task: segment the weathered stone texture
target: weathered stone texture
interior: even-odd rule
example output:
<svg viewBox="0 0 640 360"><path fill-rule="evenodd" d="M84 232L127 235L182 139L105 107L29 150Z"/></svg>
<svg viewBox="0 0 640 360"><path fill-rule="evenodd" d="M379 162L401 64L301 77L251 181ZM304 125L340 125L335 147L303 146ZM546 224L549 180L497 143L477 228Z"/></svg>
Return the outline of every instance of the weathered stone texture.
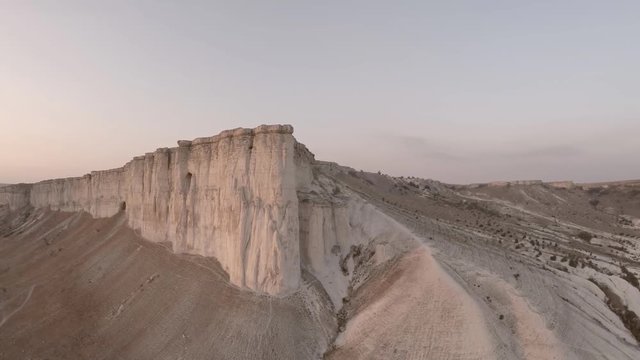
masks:
<svg viewBox="0 0 640 360"><path fill-rule="evenodd" d="M164 148L136 157L122 168L104 171L96 171L83 177L49 180L30 185L24 184L0 188L0 204L6 204L12 209L27 205L65 211L85 211L96 217L110 217L124 209L130 226L151 241L172 243L174 251L215 257L227 271L233 284L269 294L286 294L297 288L300 281L299 229L297 189L307 187L311 179L310 162L314 156L294 140L292 127L288 125L264 125L253 129L238 129L225 131L216 136L179 142L177 148Z"/></svg>

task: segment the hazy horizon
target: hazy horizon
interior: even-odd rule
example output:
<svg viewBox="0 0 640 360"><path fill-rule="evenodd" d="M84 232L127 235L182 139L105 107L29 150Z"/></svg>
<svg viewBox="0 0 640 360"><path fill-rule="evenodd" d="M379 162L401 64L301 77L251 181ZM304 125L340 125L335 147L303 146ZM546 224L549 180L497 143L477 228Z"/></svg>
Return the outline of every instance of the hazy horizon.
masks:
<svg viewBox="0 0 640 360"><path fill-rule="evenodd" d="M322 159L359 169L459 183L531 179L589 182L640 179L640 85L639 2L563 1L468 1L440 2L425 1L375 2L170 2L0 1L0 183L32 182L57 177L81 176L91 171L119 167L137 155L163 147L174 147L177 140L214 135L225 129L276 123L293 124L296 138Z"/></svg>

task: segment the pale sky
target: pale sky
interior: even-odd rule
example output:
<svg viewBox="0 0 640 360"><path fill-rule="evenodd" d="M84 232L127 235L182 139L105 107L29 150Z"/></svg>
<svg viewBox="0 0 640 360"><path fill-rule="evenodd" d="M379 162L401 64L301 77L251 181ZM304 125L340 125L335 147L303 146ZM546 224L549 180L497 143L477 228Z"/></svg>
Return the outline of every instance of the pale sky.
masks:
<svg viewBox="0 0 640 360"><path fill-rule="evenodd" d="M460 183L521 179L594 181L640 179L640 0L438 1L46 1L0 0L0 183L30 182L55 177L80 176L90 171L122 166L134 156L175 144L176 140L213 135L224 129L256 126L263 123L292 123L297 139L306 144L318 159L334 161L360 169Z"/></svg>

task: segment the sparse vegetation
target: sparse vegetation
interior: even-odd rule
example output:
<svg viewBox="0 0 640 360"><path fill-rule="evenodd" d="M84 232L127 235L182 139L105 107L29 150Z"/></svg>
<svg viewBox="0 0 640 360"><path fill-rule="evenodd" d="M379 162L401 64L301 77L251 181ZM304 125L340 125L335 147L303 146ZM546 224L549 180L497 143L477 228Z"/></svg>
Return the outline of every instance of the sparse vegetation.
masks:
<svg viewBox="0 0 640 360"><path fill-rule="evenodd" d="M626 280L628 282L633 286L639 289L640 289L640 283L636 275L629 271L625 266L621 266L621 270L623 275L622 278Z"/></svg>
<svg viewBox="0 0 640 360"><path fill-rule="evenodd" d="M605 295L605 301L610 310L616 314L639 343L640 341L640 319L636 313L628 309L620 297L606 285L598 283L594 278L588 279L601 289Z"/></svg>
<svg viewBox="0 0 640 360"><path fill-rule="evenodd" d="M344 332L346 328L346 324L348 320L348 316L347 312L346 307L343 307L336 315L338 328L338 332Z"/></svg>
<svg viewBox="0 0 640 360"><path fill-rule="evenodd" d="M612 245L608 245L608 247L613 249L616 250L623 252L626 252L626 248L622 246Z"/></svg>
<svg viewBox="0 0 640 360"><path fill-rule="evenodd" d="M569 258L569 266L576 268L577 267L579 262L577 257L573 256Z"/></svg>
<svg viewBox="0 0 640 360"><path fill-rule="evenodd" d="M580 231L577 235L578 238L588 243L592 240L594 236L590 233L585 231Z"/></svg>

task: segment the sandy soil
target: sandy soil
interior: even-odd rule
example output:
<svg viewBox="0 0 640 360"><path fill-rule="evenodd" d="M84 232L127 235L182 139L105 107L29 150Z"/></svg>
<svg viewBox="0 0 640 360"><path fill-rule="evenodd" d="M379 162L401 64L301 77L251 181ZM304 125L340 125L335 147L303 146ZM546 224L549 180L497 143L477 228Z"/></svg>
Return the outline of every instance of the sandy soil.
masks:
<svg viewBox="0 0 640 360"><path fill-rule="evenodd" d="M124 225L121 216L96 220L83 213L37 212L25 217L23 224L0 242L0 359L319 359L334 335L336 326L333 311L324 292L318 290L312 278L306 282L298 293L286 298L258 296L229 285L225 274L214 260L200 257L176 255L163 246L144 241Z"/></svg>
<svg viewBox="0 0 640 360"><path fill-rule="evenodd" d="M427 248L423 246L411 252L400 259L382 275L369 282L359 289L355 295L349 310L352 315L345 332L340 335L336 342L337 348L327 358L332 359L494 359L494 344L477 303L446 273L442 270L432 257Z"/></svg>

